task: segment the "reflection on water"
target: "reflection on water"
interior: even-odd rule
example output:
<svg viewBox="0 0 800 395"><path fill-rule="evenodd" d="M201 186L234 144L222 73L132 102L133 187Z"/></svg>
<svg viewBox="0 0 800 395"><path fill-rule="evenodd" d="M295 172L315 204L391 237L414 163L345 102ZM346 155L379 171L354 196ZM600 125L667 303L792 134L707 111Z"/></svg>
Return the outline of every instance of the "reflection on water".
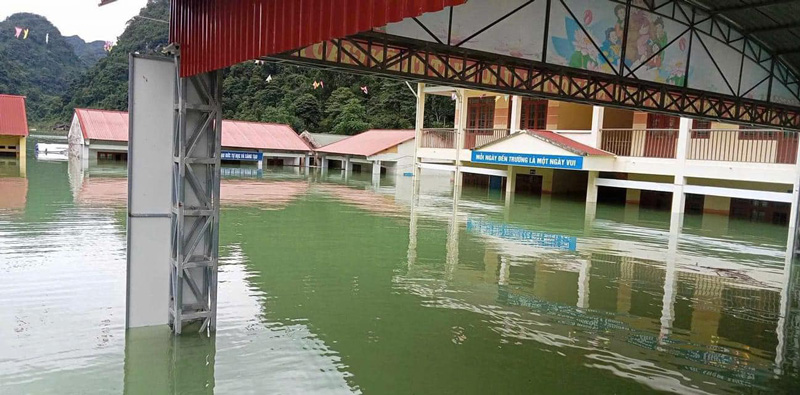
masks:
<svg viewBox="0 0 800 395"><path fill-rule="evenodd" d="M31 159L24 173L10 166L0 168L0 370L1 393L481 393L675 391L680 393L763 391L797 392L800 357L796 281L785 276L787 228L712 217L686 216L680 235L669 229L670 214L610 206L598 206L595 220L587 220L584 203L553 198L518 196L509 207L500 194L470 188L453 192L448 174L425 174L417 188L409 177L384 179L377 186L368 174L303 174L299 169L266 169L262 172L232 171L222 184L221 249L218 332L211 338L190 334L174 339L165 327L124 331L126 178L124 164L107 163L85 169L79 164Z"/></svg>

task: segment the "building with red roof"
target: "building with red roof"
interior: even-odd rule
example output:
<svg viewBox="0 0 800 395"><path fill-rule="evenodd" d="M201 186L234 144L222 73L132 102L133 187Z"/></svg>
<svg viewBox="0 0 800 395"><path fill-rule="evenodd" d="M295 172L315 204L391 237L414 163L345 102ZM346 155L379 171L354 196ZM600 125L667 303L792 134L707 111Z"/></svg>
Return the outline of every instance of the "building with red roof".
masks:
<svg viewBox="0 0 800 395"><path fill-rule="evenodd" d="M25 104L25 97L23 96L0 94L0 156L6 156L17 157L24 160L26 149L26 139L28 135L28 127Z"/></svg>
<svg viewBox="0 0 800 395"><path fill-rule="evenodd" d="M270 165L279 165L300 166L311 154L312 149L290 126L281 124L223 120L222 127L222 160L236 162L255 161L260 165L265 161ZM79 156L85 160L110 159L127 159L129 122L127 112L90 109L76 109L69 134L70 155Z"/></svg>
<svg viewBox="0 0 800 395"><path fill-rule="evenodd" d="M414 155L414 142L415 134L414 130L381 130L373 129L315 149L320 158L323 170L334 169L340 169L345 170L345 176L353 171L360 172L367 166L376 177L383 173L395 174L404 173L411 173Z"/></svg>

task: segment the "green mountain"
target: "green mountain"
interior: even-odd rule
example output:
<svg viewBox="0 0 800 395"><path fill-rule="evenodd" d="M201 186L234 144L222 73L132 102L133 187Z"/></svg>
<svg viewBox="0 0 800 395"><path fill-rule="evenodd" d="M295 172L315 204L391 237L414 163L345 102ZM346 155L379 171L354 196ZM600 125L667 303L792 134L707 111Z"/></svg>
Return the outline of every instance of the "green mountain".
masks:
<svg viewBox="0 0 800 395"><path fill-rule="evenodd" d="M44 120L51 120L60 115L63 104L62 94L69 89L70 84L79 78L87 68L75 53L72 47L56 28L44 17L28 13L17 13L0 22L0 86L0 93L18 94L27 96L27 113L31 123L38 123ZM24 32L15 38L16 26L28 30L27 39Z"/></svg>
<svg viewBox="0 0 800 395"><path fill-rule="evenodd" d="M64 37L66 41L71 45L75 53L87 68L92 66L98 62L102 58L106 56L105 46L105 42L101 40L98 40L90 42L83 41L78 35Z"/></svg>
<svg viewBox="0 0 800 395"><path fill-rule="evenodd" d="M412 128L414 124L415 96L403 81L267 62L249 61L224 70L223 109L225 118L290 124L298 133L304 131L354 134L370 128ZM145 18L132 18L114 48L86 71L81 73L87 54L80 49L80 42L73 51L62 36L58 35L58 42L64 44L64 57L58 59L62 62L68 58L74 72L70 74L72 84L59 84L59 93L46 102L37 104L39 110L30 114L29 119L65 123L70 121L74 108L93 108L115 110L128 110L128 54L133 52L144 53L159 53L168 41L168 25L169 11L169 0L149 0L139 15ZM454 103L448 97L429 97L426 112L426 125L443 127L453 124ZM23 87L13 86L19 92L28 92L40 87L32 83ZM37 74L33 69L17 68L15 74ZM4 57L0 57L0 71L6 62ZM6 82L6 91L15 80L11 79ZM314 88L314 82L322 81L323 85ZM4 88L0 76L0 91ZM23 45L18 40L13 45ZM56 67L59 62L51 60Z"/></svg>

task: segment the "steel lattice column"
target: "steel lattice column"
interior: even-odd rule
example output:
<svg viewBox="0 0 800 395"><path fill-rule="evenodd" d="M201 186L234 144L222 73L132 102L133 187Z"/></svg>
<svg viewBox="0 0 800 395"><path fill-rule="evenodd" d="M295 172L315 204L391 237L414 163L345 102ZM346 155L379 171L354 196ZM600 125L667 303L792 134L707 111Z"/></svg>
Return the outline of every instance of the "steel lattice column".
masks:
<svg viewBox="0 0 800 395"><path fill-rule="evenodd" d="M219 228L221 128L221 74L217 71L188 78L176 78L173 156L173 181L171 223L170 323L175 333L180 334L187 322L200 321L200 331L215 330L216 323Z"/></svg>

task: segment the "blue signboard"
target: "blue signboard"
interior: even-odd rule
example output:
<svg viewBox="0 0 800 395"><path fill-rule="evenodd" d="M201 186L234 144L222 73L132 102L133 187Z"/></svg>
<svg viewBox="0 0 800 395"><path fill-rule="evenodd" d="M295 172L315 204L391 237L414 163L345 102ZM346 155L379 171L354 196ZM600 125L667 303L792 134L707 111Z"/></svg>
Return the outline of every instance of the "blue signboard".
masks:
<svg viewBox="0 0 800 395"><path fill-rule="evenodd" d="M251 161L263 161L263 153L259 152L252 152L230 151L222 151L221 156L221 160Z"/></svg>
<svg viewBox="0 0 800 395"><path fill-rule="evenodd" d="M496 152L473 151L471 161L475 163L500 164L507 165L553 168L558 169L568 169L579 170L583 168L583 156L577 156L553 155L512 153Z"/></svg>

